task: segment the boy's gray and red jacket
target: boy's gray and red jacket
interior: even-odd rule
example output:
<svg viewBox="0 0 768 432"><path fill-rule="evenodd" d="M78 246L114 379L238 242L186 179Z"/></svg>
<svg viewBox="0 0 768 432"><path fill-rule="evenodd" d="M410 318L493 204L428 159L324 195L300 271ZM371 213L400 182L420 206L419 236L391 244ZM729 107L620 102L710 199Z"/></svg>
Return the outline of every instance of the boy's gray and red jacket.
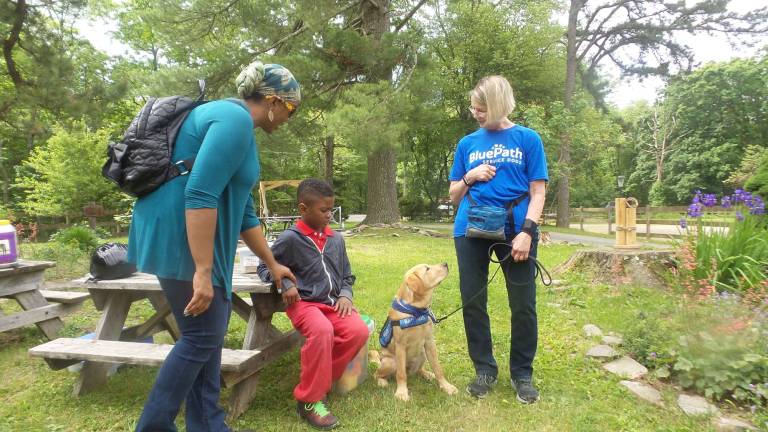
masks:
<svg viewBox="0 0 768 432"><path fill-rule="evenodd" d="M352 287L355 281L355 277L351 272L351 268L346 251L345 243L342 235L338 234L327 237L326 243L322 253L311 239L300 232L295 225L282 232L271 248L277 262L288 267L297 278L299 295L304 300L332 305L336 303L339 297L353 298ZM257 268L258 276L265 282L275 282L263 261ZM293 287L293 282L285 278L282 282L283 290Z"/></svg>

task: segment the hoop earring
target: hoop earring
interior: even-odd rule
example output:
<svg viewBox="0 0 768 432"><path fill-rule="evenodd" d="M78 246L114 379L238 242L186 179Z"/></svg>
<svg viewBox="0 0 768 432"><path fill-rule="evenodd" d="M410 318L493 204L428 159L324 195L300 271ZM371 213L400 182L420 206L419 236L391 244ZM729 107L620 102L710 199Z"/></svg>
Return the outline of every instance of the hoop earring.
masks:
<svg viewBox="0 0 768 432"><path fill-rule="evenodd" d="M268 113L268 118L270 122L273 122L274 120L274 115L272 109L270 109Z"/></svg>

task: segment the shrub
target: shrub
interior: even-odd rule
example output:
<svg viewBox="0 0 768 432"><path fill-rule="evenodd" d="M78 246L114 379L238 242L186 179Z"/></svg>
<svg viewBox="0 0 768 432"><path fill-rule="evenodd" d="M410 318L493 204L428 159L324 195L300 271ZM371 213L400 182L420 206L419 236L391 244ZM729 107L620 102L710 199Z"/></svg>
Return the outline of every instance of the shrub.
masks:
<svg viewBox="0 0 768 432"><path fill-rule="evenodd" d="M399 203L401 214L412 219L429 214L429 205L428 201L417 196L407 196L400 199Z"/></svg>
<svg viewBox="0 0 768 432"><path fill-rule="evenodd" d="M664 185L664 183L659 181L655 181L651 187L648 194L648 199L651 206L663 206L668 202L667 196L668 192Z"/></svg>
<svg viewBox="0 0 768 432"><path fill-rule="evenodd" d="M46 270L46 280L51 280L70 279L83 276L88 272L90 260L90 253L82 250L74 243L50 242L38 244L22 243L20 246L20 256L25 259L34 260L51 261L56 262L56 266L50 269Z"/></svg>
<svg viewBox="0 0 768 432"><path fill-rule="evenodd" d="M745 189L753 192L759 195L764 199L768 199L768 151L766 151L759 164L753 176L749 178L745 184Z"/></svg>
<svg viewBox="0 0 768 432"><path fill-rule="evenodd" d="M70 227L59 230L51 236L51 241L62 244L71 245L83 252L91 252L99 246L104 241L103 239L108 238L109 234L99 229L95 230L85 225L77 224Z"/></svg>
<svg viewBox="0 0 768 432"><path fill-rule="evenodd" d="M764 342L761 342L761 330L738 319L719 329L717 333L701 331L695 334L680 337L678 355L673 369L680 384L686 388L692 388L708 397L719 400L730 398L738 402L752 405L765 406L768 399L768 351Z"/></svg>
<svg viewBox="0 0 768 432"><path fill-rule="evenodd" d="M756 308L744 304L741 297L734 294L723 293L695 302L681 302L674 312L647 314L641 311L628 329L624 330L624 347L630 355L653 371L657 378L671 377L684 387L716 400L730 399L741 405L753 406L764 411L768 403L768 346L764 342L768 336L768 302Z"/></svg>
<svg viewBox="0 0 768 432"><path fill-rule="evenodd" d="M632 357L650 369L663 369L668 371L668 367L674 363L674 356L671 348L674 344L674 333L670 327L669 322L656 316L647 316L644 312L639 312L632 325L623 333L624 347ZM669 373L663 373L663 377Z"/></svg>

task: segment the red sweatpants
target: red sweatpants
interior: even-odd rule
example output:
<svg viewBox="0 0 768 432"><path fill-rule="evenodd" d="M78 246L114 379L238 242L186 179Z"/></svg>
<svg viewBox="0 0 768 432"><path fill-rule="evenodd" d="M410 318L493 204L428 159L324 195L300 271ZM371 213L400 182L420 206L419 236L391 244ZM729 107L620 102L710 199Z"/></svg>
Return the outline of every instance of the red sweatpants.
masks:
<svg viewBox="0 0 768 432"><path fill-rule="evenodd" d="M300 380L293 392L296 401L312 403L323 399L330 390L333 382L340 378L349 362L367 342L369 334L367 326L356 311L344 318L340 318L332 306L308 301L300 301L286 308L286 313L293 325L306 339L301 351L301 365Z"/></svg>

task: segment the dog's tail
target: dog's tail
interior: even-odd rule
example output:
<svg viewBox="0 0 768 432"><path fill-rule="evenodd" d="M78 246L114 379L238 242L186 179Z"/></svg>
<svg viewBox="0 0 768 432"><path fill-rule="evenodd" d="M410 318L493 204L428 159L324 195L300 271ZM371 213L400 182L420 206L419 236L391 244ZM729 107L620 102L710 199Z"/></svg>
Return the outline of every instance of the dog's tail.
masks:
<svg viewBox="0 0 768 432"><path fill-rule="evenodd" d="M378 366L382 365L381 364L381 361L379 352L375 350L369 350L368 354L369 356L369 362Z"/></svg>

